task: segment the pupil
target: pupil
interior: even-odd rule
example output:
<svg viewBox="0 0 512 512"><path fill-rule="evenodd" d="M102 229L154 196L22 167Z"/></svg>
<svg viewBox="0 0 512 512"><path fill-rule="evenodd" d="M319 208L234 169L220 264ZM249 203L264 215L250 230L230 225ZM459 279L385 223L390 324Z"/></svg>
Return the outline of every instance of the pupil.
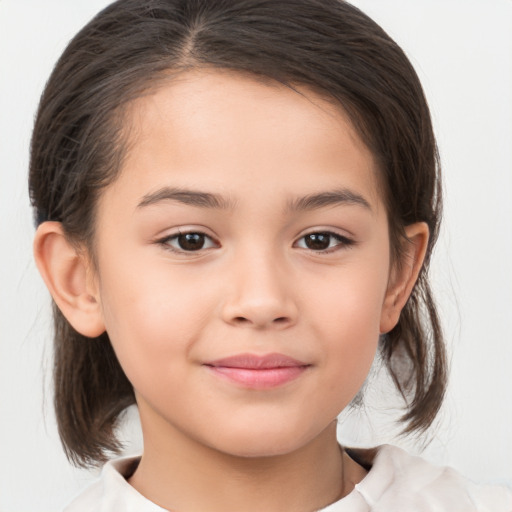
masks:
<svg viewBox="0 0 512 512"><path fill-rule="evenodd" d="M330 243L330 235L323 233L316 233L314 234L310 234L305 237L306 246L310 249L317 250L324 250L328 248Z"/></svg>
<svg viewBox="0 0 512 512"><path fill-rule="evenodd" d="M204 245L205 241L205 236L199 233L189 233L178 236L178 241L181 249L190 251L197 250L201 249Z"/></svg>

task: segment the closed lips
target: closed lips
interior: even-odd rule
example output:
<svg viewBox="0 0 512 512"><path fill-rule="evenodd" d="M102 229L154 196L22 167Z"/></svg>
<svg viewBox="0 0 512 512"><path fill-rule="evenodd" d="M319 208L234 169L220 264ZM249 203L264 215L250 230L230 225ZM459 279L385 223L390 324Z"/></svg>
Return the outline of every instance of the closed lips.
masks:
<svg viewBox="0 0 512 512"><path fill-rule="evenodd" d="M213 367L221 367L236 368L256 370L264 370L274 368L307 367L309 364L303 362L285 355L276 353L261 356L250 354L242 354L228 357L205 363L205 365Z"/></svg>
<svg viewBox="0 0 512 512"><path fill-rule="evenodd" d="M280 354L270 354L262 356L250 354L241 354L205 363L205 366L209 367L214 374L233 383L244 388L263 390L278 387L296 379L311 365L290 357Z"/></svg>

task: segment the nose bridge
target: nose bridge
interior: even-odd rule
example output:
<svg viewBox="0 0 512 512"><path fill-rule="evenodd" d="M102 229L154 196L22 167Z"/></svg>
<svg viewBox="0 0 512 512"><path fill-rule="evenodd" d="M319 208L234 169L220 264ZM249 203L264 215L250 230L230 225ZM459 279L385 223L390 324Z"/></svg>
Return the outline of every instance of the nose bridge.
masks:
<svg viewBox="0 0 512 512"><path fill-rule="evenodd" d="M231 323L248 325L261 328L268 326L288 326L295 322L297 315L297 308L295 303L289 275L286 268L285 257L271 247L260 244L258 248L251 247L241 248L234 257L230 274L231 284L223 309L223 315L225 320Z"/></svg>

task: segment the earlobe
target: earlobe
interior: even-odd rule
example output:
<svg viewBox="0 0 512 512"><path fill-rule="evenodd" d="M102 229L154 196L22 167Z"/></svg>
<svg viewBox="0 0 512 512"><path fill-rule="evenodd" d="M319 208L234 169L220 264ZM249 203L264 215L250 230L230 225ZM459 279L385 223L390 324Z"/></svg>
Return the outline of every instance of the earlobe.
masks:
<svg viewBox="0 0 512 512"><path fill-rule="evenodd" d="M402 260L395 266L395 271L392 273L386 294L381 314L380 333L384 334L392 330L397 324L399 320L401 312L407 301L412 291L417 280L425 258L429 237L429 230L428 225L424 222L419 222L405 227L405 233L408 240L404 243Z"/></svg>
<svg viewBox="0 0 512 512"><path fill-rule="evenodd" d="M34 241L34 254L37 267L56 304L69 322L78 332L87 337L97 337L105 331L98 291L93 279L91 265L85 257L65 236L61 223L57 222L44 222L37 229Z"/></svg>

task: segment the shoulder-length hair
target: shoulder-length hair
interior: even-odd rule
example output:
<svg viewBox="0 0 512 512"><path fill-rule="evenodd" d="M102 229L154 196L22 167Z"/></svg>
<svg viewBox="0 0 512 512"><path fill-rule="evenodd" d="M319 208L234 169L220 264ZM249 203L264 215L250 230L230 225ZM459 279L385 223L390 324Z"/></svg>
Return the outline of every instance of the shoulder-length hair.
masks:
<svg viewBox="0 0 512 512"><path fill-rule="evenodd" d="M154 89L171 72L204 67L228 69L290 86L305 85L342 106L378 163L382 193L387 209L393 258L398 262L404 238L404 226L423 220L430 228L430 238L425 262L414 290L401 315L398 325L381 339L380 350L395 385L405 399L404 432L423 431L431 425L442 403L446 382L446 358L441 329L427 276L430 256L438 234L441 209L441 188L437 150L428 107L418 77L402 50L375 22L349 3L339 0L118 0L102 11L73 38L56 65L41 98L32 138L30 169L30 195L38 223L47 220L59 221L70 240L93 249L95 207L99 194L119 173L126 148L122 118L129 101ZM55 306L54 365L55 405L60 436L68 458L79 466L100 463L120 448L115 429L120 414L135 401L133 389L118 363L106 333L93 340L78 334Z"/></svg>

